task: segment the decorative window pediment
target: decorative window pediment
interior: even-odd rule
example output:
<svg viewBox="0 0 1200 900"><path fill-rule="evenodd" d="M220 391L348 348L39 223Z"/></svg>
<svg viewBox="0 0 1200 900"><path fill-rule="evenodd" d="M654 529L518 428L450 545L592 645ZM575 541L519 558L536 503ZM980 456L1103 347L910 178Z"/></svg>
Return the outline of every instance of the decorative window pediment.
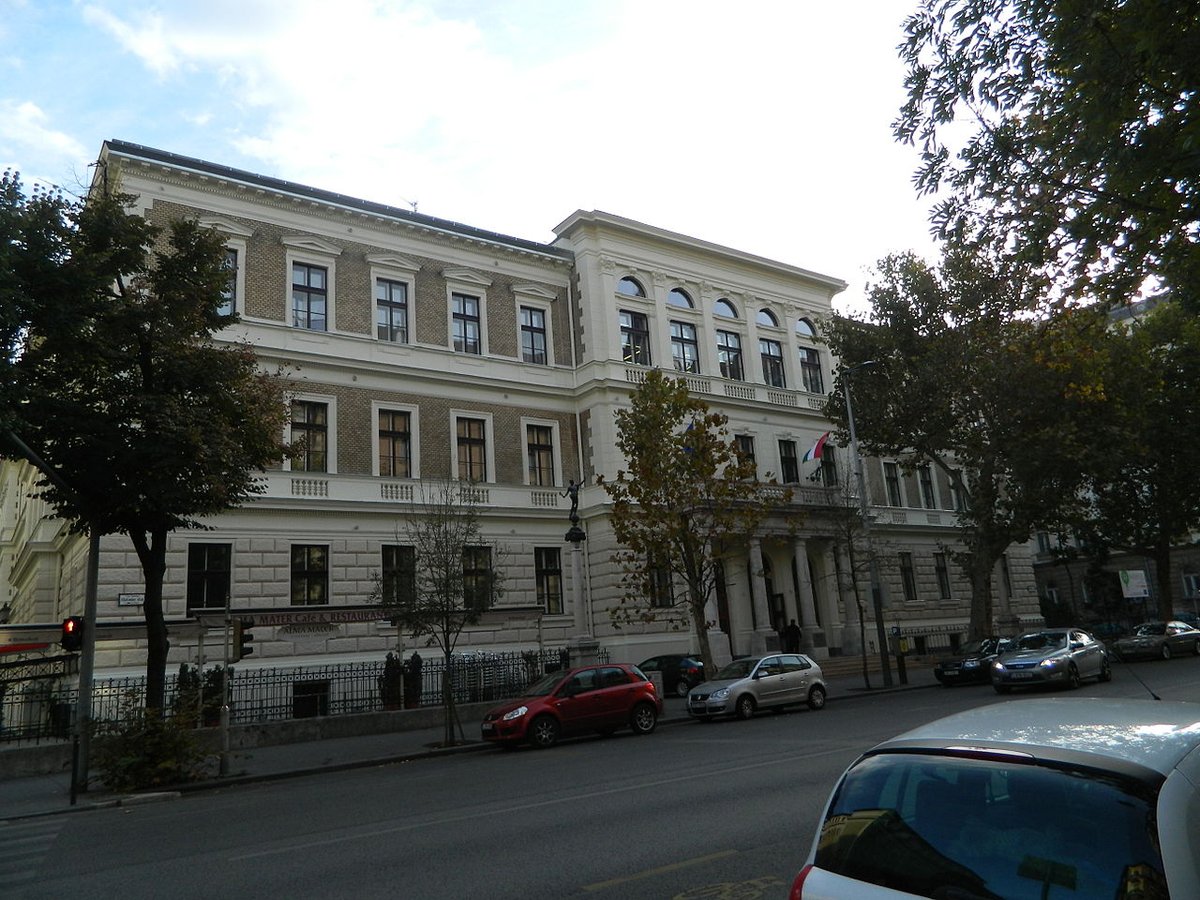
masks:
<svg viewBox="0 0 1200 900"><path fill-rule="evenodd" d="M491 280L470 269L462 268L447 268L442 270L442 274L447 280L462 284L476 285L482 288L490 287L492 283Z"/></svg>
<svg viewBox="0 0 1200 900"><path fill-rule="evenodd" d="M409 272L416 272L420 270L420 264L406 257L394 254L367 254L366 259L370 265Z"/></svg>
<svg viewBox="0 0 1200 900"><path fill-rule="evenodd" d="M283 245L297 251L321 254L335 257L341 254L342 248L317 238L305 235L285 235L280 239Z"/></svg>
<svg viewBox="0 0 1200 900"><path fill-rule="evenodd" d="M224 218L216 217L205 217L198 220L200 225L207 228L212 228L226 235L234 237L248 238L253 235L253 230L243 225Z"/></svg>
<svg viewBox="0 0 1200 900"><path fill-rule="evenodd" d="M511 287L515 295L543 300L548 302L552 302L557 299L557 293L539 284L518 284Z"/></svg>

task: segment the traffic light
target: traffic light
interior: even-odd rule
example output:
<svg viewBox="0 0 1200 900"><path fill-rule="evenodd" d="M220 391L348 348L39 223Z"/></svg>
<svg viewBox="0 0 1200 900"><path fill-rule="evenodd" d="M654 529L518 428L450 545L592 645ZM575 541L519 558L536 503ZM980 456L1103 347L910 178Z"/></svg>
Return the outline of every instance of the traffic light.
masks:
<svg viewBox="0 0 1200 900"><path fill-rule="evenodd" d="M250 630L254 624L253 618L237 618L232 621L231 662L237 662L246 657L253 654L254 648L249 645L254 639Z"/></svg>
<svg viewBox="0 0 1200 900"><path fill-rule="evenodd" d="M69 652L77 652L81 650L83 645L84 618L80 616L66 617L62 622L60 643L63 649Z"/></svg>

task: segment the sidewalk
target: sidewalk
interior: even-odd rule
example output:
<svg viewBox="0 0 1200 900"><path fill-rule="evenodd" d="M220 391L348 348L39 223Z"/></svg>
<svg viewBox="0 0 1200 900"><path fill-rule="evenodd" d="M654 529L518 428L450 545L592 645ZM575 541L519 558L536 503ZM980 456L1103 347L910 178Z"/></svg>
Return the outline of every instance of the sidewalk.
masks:
<svg viewBox="0 0 1200 900"><path fill-rule="evenodd" d="M70 806L70 773L0 780L0 821L171 799L186 792L342 770L489 749L479 738L479 718L462 722L466 744L450 748L438 748L444 730L438 727L255 748L232 753L229 762L229 775L160 792L121 795L92 790L77 797L76 805ZM893 670L894 687L884 690L879 672L871 672L872 691L865 690L862 675L835 674L826 677L829 703L888 692L936 686L931 667L908 668L906 685L901 685ZM688 721L684 699L667 697L660 727Z"/></svg>

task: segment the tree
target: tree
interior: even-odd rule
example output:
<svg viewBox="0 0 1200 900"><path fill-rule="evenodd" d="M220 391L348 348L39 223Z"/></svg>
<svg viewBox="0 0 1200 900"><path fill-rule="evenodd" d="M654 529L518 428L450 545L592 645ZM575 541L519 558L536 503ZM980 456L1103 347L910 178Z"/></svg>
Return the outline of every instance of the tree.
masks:
<svg viewBox="0 0 1200 900"><path fill-rule="evenodd" d="M967 228L993 247L1006 247L1049 280L1073 276L1059 283L1066 296L1123 303L1141 289L1184 289L1195 304L1200 277L1200 8L1189 0L924 0L907 21L900 55L906 66L908 99L893 127L896 138L918 145L922 162L914 180L921 191L942 194L932 220L943 237Z"/></svg>
<svg viewBox="0 0 1200 900"><path fill-rule="evenodd" d="M1086 543L1153 559L1158 583L1157 614L1164 622L1174 618L1174 602L1182 596L1172 572L1172 550L1200 527L1200 443L1196 438L1196 424L1200 419L1200 322L1173 303L1164 303L1126 328L1109 332L1109 345L1104 450L1088 473L1085 508L1075 527Z"/></svg>
<svg viewBox="0 0 1200 900"><path fill-rule="evenodd" d="M754 462L742 453L729 434L726 416L711 412L703 401L690 396L683 380L667 378L654 369L631 395L631 407L616 412L617 446L626 458L627 468L601 483L612 502L610 522L620 546L614 557L623 570L624 596L610 613L615 625L666 620L678 628L693 626L704 665L714 671L705 606L714 595L722 554L745 542L775 505L788 500L791 492L757 482ZM681 597L674 592L674 582L682 582L685 591Z"/></svg>
<svg viewBox="0 0 1200 900"><path fill-rule="evenodd" d="M1010 274L969 248L950 249L936 269L911 254L888 257L880 263L879 280L867 290L873 307L870 323L847 318L827 323L826 339L843 366L827 405L828 416L845 423L843 378L852 377L857 433L867 454L899 457L912 467L927 463L942 470L963 502L958 517L963 551L953 555L971 584L970 638L977 639L992 633L991 571L1011 544L1027 541L1036 526L1057 519L1078 496L1084 461L1095 449L1088 429L1100 404L1098 363L1106 318L1096 310L1066 309L1053 316L1037 317L1023 313L1024 285L1010 281Z"/></svg>
<svg viewBox="0 0 1200 900"><path fill-rule="evenodd" d="M371 602L380 603L399 628L417 637L424 637L441 650L445 664L442 688L444 714L444 742L447 747L455 743L455 724L462 733L454 701L453 653L464 628L476 624L503 594L502 548L486 542L481 535L477 489L468 483L446 480L422 489L422 500L415 512L404 521L402 529L412 553L392 576L376 576Z"/></svg>
<svg viewBox="0 0 1200 900"><path fill-rule="evenodd" d="M131 196L98 194L82 205L40 192L26 202L15 175L0 180L0 219L8 237L0 283L4 285L5 317L18 317L0 404L16 435L61 478L41 480L44 496L75 531L127 535L136 550L144 576L147 637L147 710L162 710L168 642L162 604L167 538L176 529L202 527L201 518L233 508L263 489L258 473L283 456L282 437L287 415L282 379L260 371L249 344L217 345L212 338L214 331L237 320L219 313L228 279L221 237L191 221L175 221L165 230L127 211Z"/></svg>

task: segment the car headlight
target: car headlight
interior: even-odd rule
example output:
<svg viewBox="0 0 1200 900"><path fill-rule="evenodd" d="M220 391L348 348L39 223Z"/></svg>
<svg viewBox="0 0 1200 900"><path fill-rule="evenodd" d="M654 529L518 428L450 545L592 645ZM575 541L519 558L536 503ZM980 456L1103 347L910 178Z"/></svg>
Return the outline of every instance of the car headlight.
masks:
<svg viewBox="0 0 1200 900"><path fill-rule="evenodd" d="M510 721L518 718L524 715L528 712L528 708L523 705L501 716L503 721Z"/></svg>
<svg viewBox="0 0 1200 900"><path fill-rule="evenodd" d="M978 660L972 660L966 660L963 664L963 669L971 669L979 667L980 663Z"/></svg>
<svg viewBox="0 0 1200 900"><path fill-rule="evenodd" d="M1000 672L1005 671L1005 667L1003 663L998 660L993 663L993 671Z"/></svg>
<svg viewBox="0 0 1200 900"><path fill-rule="evenodd" d="M1052 668L1062 664L1063 660L1054 658L1043 659L1039 664L1040 667L1048 668Z"/></svg>
<svg viewBox="0 0 1200 900"><path fill-rule="evenodd" d="M728 696L729 690L728 688L721 688L709 695L711 699L723 699Z"/></svg>

